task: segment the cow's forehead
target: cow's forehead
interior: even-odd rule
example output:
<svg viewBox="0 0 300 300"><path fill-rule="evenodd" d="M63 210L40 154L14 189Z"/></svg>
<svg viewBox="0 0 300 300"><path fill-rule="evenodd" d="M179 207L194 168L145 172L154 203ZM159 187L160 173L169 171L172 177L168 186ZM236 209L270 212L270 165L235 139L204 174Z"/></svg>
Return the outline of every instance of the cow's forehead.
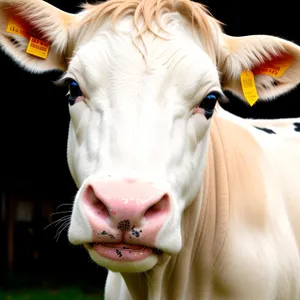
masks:
<svg viewBox="0 0 300 300"><path fill-rule="evenodd" d="M152 85L152 88L167 89L170 87L177 87L183 94L184 98L191 98L200 90L204 93L208 92L210 88L220 89L220 85L217 68L211 59L205 52L202 47L201 42L191 34L188 34L183 21L180 27L179 24L168 39L164 39L148 30L141 37L135 38L133 34L123 30L118 30L119 26L114 30L105 26L100 27L95 34L89 40L85 40L79 47L70 63L69 69L66 76L70 75L79 81L81 85L85 85L87 90L97 89L101 81L102 87L115 83L119 85L123 83L130 82L131 84L141 82L141 78L147 79L148 85ZM127 27L129 27L128 23L125 23ZM196 95L200 97L204 95Z"/></svg>

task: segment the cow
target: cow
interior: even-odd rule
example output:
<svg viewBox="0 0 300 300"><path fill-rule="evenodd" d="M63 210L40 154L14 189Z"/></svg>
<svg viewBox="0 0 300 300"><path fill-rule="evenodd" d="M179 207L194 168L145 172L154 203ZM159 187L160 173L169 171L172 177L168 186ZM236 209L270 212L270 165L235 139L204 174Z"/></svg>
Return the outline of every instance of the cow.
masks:
<svg viewBox="0 0 300 300"><path fill-rule="evenodd" d="M269 35L230 36L224 32L222 23L213 17L204 5L187 0L110 0L100 3L84 4L77 13L71 14L41 0L0 0L0 42L2 50L28 72L41 73L53 70L63 71L57 83L68 85L68 98L70 117L67 158L69 169L78 189L73 205L68 237L71 244L84 246L93 261L108 270L105 291L105 300L204 300L215 299L262 300L300 300L300 261L299 257L300 235L300 144L299 119L275 121L257 121L243 119L223 109L230 92L248 105L255 105L255 101L271 101L297 87L300 81L300 47L292 41Z"/></svg>

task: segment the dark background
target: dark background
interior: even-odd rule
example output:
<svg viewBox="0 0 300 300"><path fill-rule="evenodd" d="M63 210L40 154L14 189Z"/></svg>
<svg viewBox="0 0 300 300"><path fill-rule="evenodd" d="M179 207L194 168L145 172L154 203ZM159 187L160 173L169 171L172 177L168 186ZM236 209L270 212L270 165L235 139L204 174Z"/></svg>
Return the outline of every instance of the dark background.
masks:
<svg viewBox="0 0 300 300"><path fill-rule="evenodd" d="M11 216L7 215L1 224L0 241L0 265L1 275L0 286L8 287L15 284L16 276L23 276L23 284L34 284L26 277L29 272L36 275L34 283L53 282L88 282L90 288L103 285L106 271L92 263L83 249L69 245L66 235L68 230L64 230L58 240L54 239L57 229L54 225L44 229L49 223L67 214L55 215L50 220L41 214L46 199L52 203L55 211L67 211L71 207L58 205L72 203L76 190L67 167L66 150L69 116L66 98L66 88L57 87L53 83L61 74L56 72L40 75L33 75L24 71L16 65L0 51L1 84L0 125L0 192L7 201L14 197L32 197L35 202L35 211L32 222L17 222L14 229L15 257L12 267L7 265L7 227ZM269 34L285 38L300 44L299 19L295 1L286 1L276 6L273 1L212 1L206 0L201 2L206 4L215 17L226 24L225 33L236 36L252 34ZM258 103L251 108L229 95L231 102L223 107L242 117L265 118L300 117L299 87L287 95L279 97L276 101L265 104ZM79 1L57 1L52 0L48 2L69 12L77 12Z"/></svg>

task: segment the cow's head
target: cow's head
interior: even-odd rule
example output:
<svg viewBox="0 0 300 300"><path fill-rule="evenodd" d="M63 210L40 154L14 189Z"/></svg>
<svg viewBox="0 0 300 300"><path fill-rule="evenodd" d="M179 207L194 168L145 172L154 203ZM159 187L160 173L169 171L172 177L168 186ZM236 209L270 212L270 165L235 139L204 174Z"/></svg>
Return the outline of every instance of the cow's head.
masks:
<svg viewBox="0 0 300 300"><path fill-rule="evenodd" d="M216 104L224 99L223 90L229 90L245 100L241 87L240 74L245 70L253 71L257 92L261 99L270 99L291 89L300 81L300 51L298 46L285 40L269 36L230 37L221 32L219 23L210 16L201 5L185 0L139 1L113 0L93 6L84 6L82 12L75 15L63 12L44 2L37 0L0 0L0 42L4 51L23 67L36 73L60 68L64 73L62 80L69 85L69 105L71 118L68 143L68 162L71 173L79 189L75 199L69 233L71 243L84 245L95 262L114 271L139 272L148 270L156 264L163 253L172 255L178 253L182 247L181 218L185 209L201 190L205 166L210 124ZM25 51L48 51L47 42L50 46L47 57L40 58ZM284 73L277 77L267 71L277 72L277 67L288 66ZM32 47L27 48L31 36L42 41L30 40Z"/></svg>

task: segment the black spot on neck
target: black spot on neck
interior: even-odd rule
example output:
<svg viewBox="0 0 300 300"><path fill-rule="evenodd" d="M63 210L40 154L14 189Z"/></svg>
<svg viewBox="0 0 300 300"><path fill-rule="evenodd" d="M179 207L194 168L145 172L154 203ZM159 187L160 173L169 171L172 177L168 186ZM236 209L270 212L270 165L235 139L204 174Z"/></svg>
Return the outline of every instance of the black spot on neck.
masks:
<svg viewBox="0 0 300 300"><path fill-rule="evenodd" d="M300 122L295 122L292 124L296 127L293 129L297 132L300 132Z"/></svg>
<svg viewBox="0 0 300 300"><path fill-rule="evenodd" d="M265 132L269 134L277 134L271 129L265 128L254 126L256 128Z"/></svg>

